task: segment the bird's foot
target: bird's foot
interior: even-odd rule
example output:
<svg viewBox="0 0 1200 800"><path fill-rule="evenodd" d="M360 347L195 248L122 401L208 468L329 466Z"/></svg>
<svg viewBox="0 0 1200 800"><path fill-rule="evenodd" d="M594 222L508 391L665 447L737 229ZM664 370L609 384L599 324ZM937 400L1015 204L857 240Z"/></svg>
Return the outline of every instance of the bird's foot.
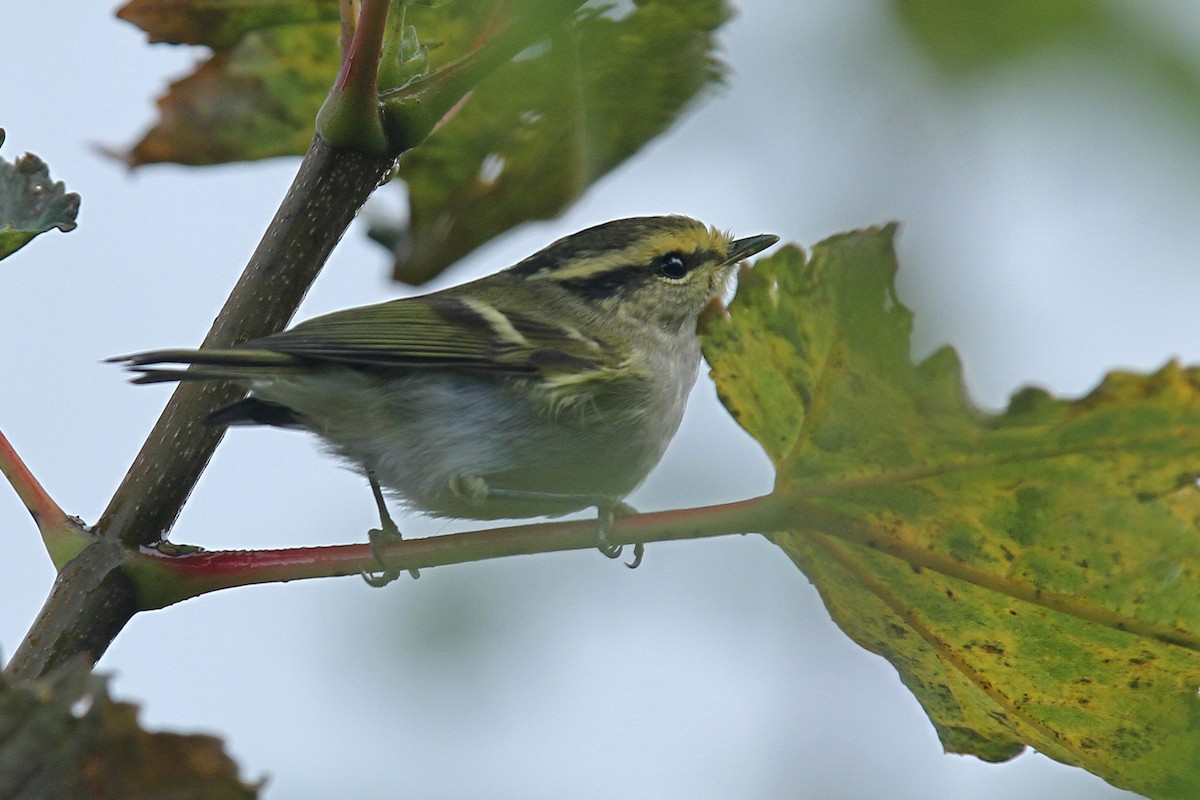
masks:
<svg viewBox="0 0 1200 800"><path fill-rule="evenodd" d="M388 585L398 578L402 570L387 567L380 551L383 546L404 540L403 536L389 514L380 488L372 473L367 475L380 513L381 528L368 530L368 537L372 553L380 568L377 572L363 570L361 574L366 584L378 588ZM420 577L419 570L414 568L407 571L415 579Z"/></svg>
<svg viewBox="0 0 1200 800"><path fill-rule="evenodd" d="M598 516L595 543L598 550L605 556L611 559L619 558L623 551L623 545L609 542L608 537L617 518L635 515L638 511L621 500L614 503L602 503L597 505ZM637 568L642 563L645 547L643 543L639 542L634 545L634 556L632 561L625 564L631 569Z"/></svg>

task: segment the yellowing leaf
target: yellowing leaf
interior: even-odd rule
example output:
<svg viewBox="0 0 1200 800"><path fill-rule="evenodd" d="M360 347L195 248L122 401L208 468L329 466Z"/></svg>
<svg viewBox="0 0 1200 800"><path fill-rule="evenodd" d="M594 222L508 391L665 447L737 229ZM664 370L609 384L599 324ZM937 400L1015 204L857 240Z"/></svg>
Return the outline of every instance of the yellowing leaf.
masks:
<svg viewBox="0 0 1200 800"><path fill-rule="evenodd" d="M194 73L172 84L166 95L158 100L160 120L122 159L132 166L164 162L203 165L303 153L313 136L313 120L328 91L338 66L337 23L280 25L244 35L231 50L218 52L198 67Z"/></svg>
<svg viewBox="0 0 1200 800"><path fill-rule="evenodd" d="M962 392L959 363L948 348L914 366L909 355L911 314L894 295L893 227L840 235L816 247L811 262L793 247L745 272L728 318L710 323L704 346L723 400L740 423L762 443L778 469L773 503L780 524L769 534L816 584L837 623L860 644L888 658L928 712L946 748L995 761L1013 756L1025 745L1151 797L1200 797L1200 503L1200 371L1169 365L1152 376L1113 373L1093 393L1078 401L1061 401L1035 389L1017 394L1004 414L985 414L972 407Z"/></svg>
<svg viewBox="0 0 1200 800"><path fill-rule="evenodd" d="M133 0L121 8L119 15L145 29L153 41L210 45L216 51L191 74L175 82L158 102L161 119L122 157L131 167L163 162L204 165L304 154L313 136L315 118L338 71L340 57L337 2L298 3L293 0L218 0L181 4L164 0ZM430 64L433 68L462 53L485 20L487 8L461 0L447 0L433 9L418 8L408 18L420 23L422 37L442 43L431 51Z"/></svg>
<svg viewBox="0 0 1200 800"><path fill-rule="evenodd" d="M178 0L130 0L116 12L118 17L146 31L151 42L166 42L176 44L206 45L218 50L230 49L246 33L279 25L299 23L337 21L339 17L338 0L191 0L182 3Z"/></svg>

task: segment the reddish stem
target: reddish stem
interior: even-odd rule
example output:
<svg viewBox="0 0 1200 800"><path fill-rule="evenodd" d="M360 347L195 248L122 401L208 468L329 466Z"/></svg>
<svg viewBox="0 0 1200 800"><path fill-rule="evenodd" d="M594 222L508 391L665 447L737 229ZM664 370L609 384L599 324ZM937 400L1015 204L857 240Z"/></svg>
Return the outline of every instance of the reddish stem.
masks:
<svg viewBox="0 0 1200 800"><path fill-rule="evenodd" d="M0 432L0 473L4 474L31 515L41 531L66 528L72 525L70 518L49 495L21 459L7 439Z"/></svg>
<svg viewBox="0 0 1200 800"><path fill-rule="evenodd" d="M369 545L361 544L268 550L202 552L175 556L147 549L125 566L136 577L141 608L157 608L208 592L245 585L357 574L381 569ZM379 553L390 569L407 570L526 554L592 548L595 543L596 522L580 521L535 524L427 537L382 546ZM770 522L777 511L769 496L721 505L638 515L618 521L608 538L614 543L629 544L697 538L770 530Z"/></svg>
<svg viewBox="0 0 1200 800"><path fill-rule="evenodd" d="M363 0L349 47L343 49L339 74L333 86L333 92L341 92L352 86L372 96L377 96L377 74L390 0ZM345 42L346 20L343 18L343 45Z"/></svg>
<svg viewBox="0 0 1200 800"><path fill-rule="evenodd" d="M339 38L340 51L344 62L347 54L350 51L357 22L357 12L355 0L339 0L340 33Z"/></svg>

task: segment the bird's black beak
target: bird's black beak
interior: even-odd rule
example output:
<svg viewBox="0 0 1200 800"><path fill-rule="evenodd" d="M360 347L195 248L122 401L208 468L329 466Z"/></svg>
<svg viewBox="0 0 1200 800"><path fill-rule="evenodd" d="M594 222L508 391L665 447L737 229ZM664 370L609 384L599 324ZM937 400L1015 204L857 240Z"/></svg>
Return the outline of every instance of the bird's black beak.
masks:
<svg viewBox="0 0 1200 800"><path fill-rule="evenodd" d="M724 264L733 264L758 253L779 241L779 236L768 234L763 234L736 240L731 243Z"/></svg>

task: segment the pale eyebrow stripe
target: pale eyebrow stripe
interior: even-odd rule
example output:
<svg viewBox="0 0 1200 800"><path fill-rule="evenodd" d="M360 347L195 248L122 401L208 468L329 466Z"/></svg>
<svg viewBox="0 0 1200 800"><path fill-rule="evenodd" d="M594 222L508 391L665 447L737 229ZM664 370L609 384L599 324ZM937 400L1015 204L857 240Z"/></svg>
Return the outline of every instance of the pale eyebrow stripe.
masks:
<svg viewBox="0 0 1200 800"><path fill-rule="evenodd" d="M641 248L629 248L625 250L614 252L608 252L598 255L579 259L568 266L543 270L528 276L533 279L567 280L587 277L619 267L638 263Z"/></svg>

